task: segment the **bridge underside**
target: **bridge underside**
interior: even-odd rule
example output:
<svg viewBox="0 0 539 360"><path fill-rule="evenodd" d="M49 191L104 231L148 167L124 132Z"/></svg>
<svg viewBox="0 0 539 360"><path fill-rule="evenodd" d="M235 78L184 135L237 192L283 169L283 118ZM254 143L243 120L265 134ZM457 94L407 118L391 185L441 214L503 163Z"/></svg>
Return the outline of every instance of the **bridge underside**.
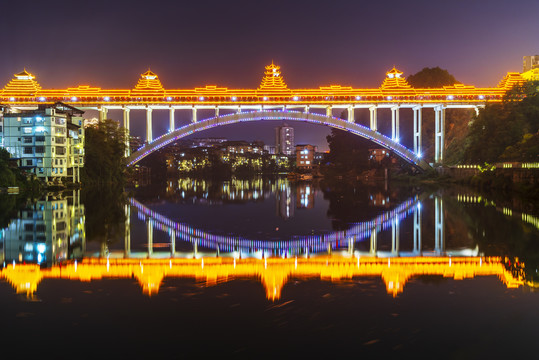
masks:
<svg viewBox="0 0 539 360"><path fill-rule="evenodd" d="M263 111L258 111L238 113L217 117L189 124L164 135L156 139L152 142L139 149L128 157L127 162L128 166L132 166L150 154L180 139L201 131L220 126L250 121L273 120L300 121L329 126L349 132L367 139L391 151L421 171L431 167L416 154L402 145L380 133L358 124L337 118L318 114L281 110L273 111L265 110Z"/></svg>

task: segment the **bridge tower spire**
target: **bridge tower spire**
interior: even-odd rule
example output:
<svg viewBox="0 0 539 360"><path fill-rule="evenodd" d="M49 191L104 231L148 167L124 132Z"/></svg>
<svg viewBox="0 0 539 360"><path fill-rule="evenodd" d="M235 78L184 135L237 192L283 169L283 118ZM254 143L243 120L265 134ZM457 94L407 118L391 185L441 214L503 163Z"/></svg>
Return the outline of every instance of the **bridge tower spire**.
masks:
<svg viewBox="0 0 539 360"><path fill-rule="evenodd" d="M265 66L264 78L263 76L262 81L259 87L259 90L286 90L288 89L280 70L280 66L276 65L272 62L269 66Z"/></svg>

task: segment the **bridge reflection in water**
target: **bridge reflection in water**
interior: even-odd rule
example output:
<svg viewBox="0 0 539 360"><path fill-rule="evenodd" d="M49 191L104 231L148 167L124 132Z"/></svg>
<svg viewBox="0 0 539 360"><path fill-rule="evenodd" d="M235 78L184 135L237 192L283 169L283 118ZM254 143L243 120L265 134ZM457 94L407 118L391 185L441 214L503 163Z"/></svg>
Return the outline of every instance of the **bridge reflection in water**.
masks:
<svg viewBox="0 0 539 360"><path fill-rule="evenodd" d="M397 258L367 258L334 255L328 256L257 259L253 258L239 259L227 257L156 259L115 259L91 258L43 269L34 264L13 264L2 269L0 277L6 279L17 291L30 297L36 292L38 284L44 279L65 279L83 281L91 281L106 278L136 278L145 293L150 296L158 293L161 284L165 278L193 278L199 281L204 281L208 286L237 279L259 279L265 288L267 298L271 300L279 300L283 287L289 279L319 279L338 282L360 277L381 277L386 286L387 292L395 297L403 291L405 285L412 277L428 275L441 276L457 280L482 276L496 276L509 288L516 288L524 283L524 271L508 271L501 257L419 257Z"/></svg>
<svg viewBox="0 0 539 360"><path fill-rule="evenodd" d="M184 223L176 222L147 207L133 198L129 199L130 206L126 204L126 230L125 243L123 252L111 253L107 250L93 256L103 256L138 258L176 257L176 240L193 243L193 257L197 256L199 246L221 252L235 252L241 256L242 252L248 256L256 255L260 257L306 255L313 253L327 252L347 246L349 255L384 257L401 256L467 256L478 255L478 249L446 250L445 246L443 198L434 196L435 241L433 250L426 250L422 243L421 218L422 207L420 199L416 196L401 203L393 209L382 213L371 220L352 224L349 229L318 235L297 236L282 241L249 239L239 236L225 236L212 234ZM139 220L146 222L147 252L131 252L131 245L130 225L132 208L137 210ZM413 249L406 251L400 250L400 222L413 213ZM155 230L166 232L169 238L170 253L160 252L154 252L153 234ZM391 229L391 251L379 251L378 246L378 234L383 231ZM358 251L354 249L356 243L369 238L370 244L369 251Z"/></svg>

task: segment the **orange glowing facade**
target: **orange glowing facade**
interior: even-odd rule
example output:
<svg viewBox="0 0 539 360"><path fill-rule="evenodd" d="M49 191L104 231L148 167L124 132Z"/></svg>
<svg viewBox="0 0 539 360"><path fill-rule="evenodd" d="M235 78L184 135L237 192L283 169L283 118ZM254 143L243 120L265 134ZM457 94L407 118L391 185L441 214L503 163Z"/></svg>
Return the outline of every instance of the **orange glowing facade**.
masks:
<svg viewBox="0 0 539 360"><path fill-rule="evenodd" d="M522 267L518 273L507 270L504 261L498 257L424 257L390 258L364 258L333 256L323 256L311 258L295 258L243 259L221 258L179 259L89 259L44 269L32 264L23 264L9 265L0 272L0 277L5 279L20 293L33 296L41 280L50 278L89 281L107 278L136 278L146 295L156 295L164 278L169 277L193 278L199 281L205 281L207 285L214 285L220 282L244 278L258 278L264 285L267 298L273 300L279 299L283 287L290 278L303 279L320 279L336 282L350 280L356 277L374 276L383 278L388 293L395 297L402 292L407 281L413 277L425 275L436 275L458 280L480 276L496 276L509 288L515 288L524 284L524 275Z"/></svg>
<svg viewBox="0 0 539 360"><path fill-rule="evenodd" d="M440 88L423 89L410 87L402 72L395 68L389 70L379 88L354 88L350 86L333 85L307 89L289 89L284 80L280 67L272 63L266 67L260 86L256 89L232 89L211 85L189 89L165 89L158 76L150 70L142 74L134 89L107 89L86 85L81 85L64 89L43 89L34 76L25 70L15 75L13 79L0 90L0 103L20 106L44 103L66 102L76 107L85 108L129 106L157 106L161 105L176 106L184 105L195 106L246 105L330 105L401 104L413 103L418 104L483 104L487 101L495 102L500 101L504 93L514 85L526 81L519 73L508 73L496 88L477 88L473 86L457 84Z"/></svg>

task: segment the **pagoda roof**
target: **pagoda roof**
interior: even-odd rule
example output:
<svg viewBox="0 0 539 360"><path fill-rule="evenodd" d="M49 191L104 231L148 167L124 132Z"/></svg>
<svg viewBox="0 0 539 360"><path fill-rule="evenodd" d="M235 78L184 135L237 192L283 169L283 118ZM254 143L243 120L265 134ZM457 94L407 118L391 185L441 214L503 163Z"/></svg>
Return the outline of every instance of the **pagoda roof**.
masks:
<svg viewBox="0 0 539 360"><path fill-rule="evenodd" d="M285 82L280 70L280 66L276 65L273 62L269 65L265 66L265 72L258 90L283 91L288 91L288 88Z"/></svg>
<svg viewBox="0 0 539 360"><path fill-rule="evenodd" d="M383 90L406 89L412 89L412 88L403 76L402 78L403 72L399 70L395 67L394 67L386 73L386 77L383 82L380 88Z"/></svg>
<svg viewBox="0 0 539 360"><path fill-rule="evenodd" d="M500 82L498 86L500 88L510 89L516 85L521 84L525 82L525 80L520 73L514 72L509 72Z"/></svg>
<svg viewBox="0 0 539 360"><path fill-rule="evenodd" d="M141 78L139 79L137 84L133 90L133 93L147 93L164 92L164 89L157 75L149 69L145 73L141 74Z"/></svg>
<svg viewBox="0 0 539 360"><path fill-rule="evenodd" d="M13 74L15 78L10 81L4 88L2 92L5 95L30 96L33 96L41 90L41 86L35 80L35 76L30 73L25 69L23 71L17 74Z"/></svg>

